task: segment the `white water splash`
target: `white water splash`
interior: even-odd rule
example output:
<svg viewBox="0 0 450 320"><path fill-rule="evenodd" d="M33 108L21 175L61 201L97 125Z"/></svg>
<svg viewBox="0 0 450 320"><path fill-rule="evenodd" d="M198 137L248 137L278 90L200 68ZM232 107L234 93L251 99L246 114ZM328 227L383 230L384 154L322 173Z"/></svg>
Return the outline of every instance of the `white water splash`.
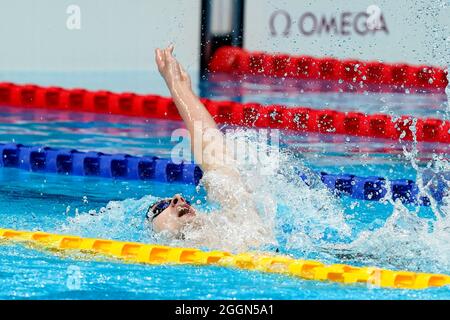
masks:
<svg viewBox="0 0 450 320"><path fill-rule="evenodd" d="M92 210L86 213L77 214L73 217L68 218L66 223L61 226L61 233L74 234L86 237L127 240L140 241L148 242L150 240L147 226L145 222L145 214L150 204L158 199L150 195L138 200L134 199L127 199L123 201L110 201L106 206L96 210Z"/></svg>
<svg viewBox="0 0 450 320"><path fill-rule="evenodd" d="M309 256L313 254L319 259L327 260L345 257L355 263L385 267L442 272L450 269L450 198L446 196L442 204L436 204L435 217L425 218L418 216L421 209L417 207L410 209L399 202L390 201L393 206L393 211L382 226L375 230L352 230L344 214L344 210L339 199L334 197L318 179L307 185L299 176L299 170L308 172L299 158L285 150L276 152L272 149L268 157L276 157L280 168L272 175L261 175L259 168L244 162L240 163L240 170L247 187L253 191L254 200L263 219L277 235L277 239L285 239L278 244L289 252L295 252L296 256ZM138 200L131 199L110 202L106 207L94 212L81 214L73 218L69 218L61 231L86 236L161 243L173 245L187 245L179 240L170 240L152 235L145 221L145 212L150 204L158 198L148 196ZM236 251L246 250L238 245L254 230L250 226L227 224L229 221L218 219L223 226L221 235L227 248ZM433 170L438 173L450 170L449 163L439 157L435 157ZM248 139L253 143L258 143L251 130L243 130L236 133L237 137ZM216 246L205 243L201 248L216 249ZM283 231L283 225L288 225L293 231ZM422 169L418 168L420 178Z"/></svg>
<svg viewBox="0 0 450 320"><path fill-rule="evenodd" d="M432 216L427 218L419 215L422 209L418 206L409 208L402 204L400 200L394 202L391 198L385 199L393 205L393 212L387 219L382 227L373 231L362 231L351 244L335 245L332 249L346 251L352 254L364 257L363 264L378 263L388 267L431 272L450 272L450 264L450 163L444 155L433 155L433 159L424 167L419 165L419 154L414 122L411 128L413 135L413 143L403 146L403 153L405 158L416 172L416 183L419 188L419 196L427 196L430 200L430 209ZM443 199L439 202L433 199L432 189L439 188L443 194Z"/></svg>

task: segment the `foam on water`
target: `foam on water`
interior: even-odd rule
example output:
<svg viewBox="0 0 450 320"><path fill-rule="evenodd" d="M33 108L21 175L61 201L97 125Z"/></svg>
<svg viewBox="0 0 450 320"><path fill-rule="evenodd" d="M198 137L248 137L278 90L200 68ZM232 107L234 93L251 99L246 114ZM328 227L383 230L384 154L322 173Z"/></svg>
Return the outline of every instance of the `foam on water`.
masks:
<svg viewBox="0 0 450 320"><path fill-rule="evenodd" d="M150 236L148 230L148 226L145 221L145 214L150 204L154 202L157 198L150 195L139 199L128 199L121 201L110 201L106 206L96 210L92 210L82 213L76 213L74 217L69 217L65 223L60 228L60 232L68 234L74 234L86 237L149 242Z"/></svg>

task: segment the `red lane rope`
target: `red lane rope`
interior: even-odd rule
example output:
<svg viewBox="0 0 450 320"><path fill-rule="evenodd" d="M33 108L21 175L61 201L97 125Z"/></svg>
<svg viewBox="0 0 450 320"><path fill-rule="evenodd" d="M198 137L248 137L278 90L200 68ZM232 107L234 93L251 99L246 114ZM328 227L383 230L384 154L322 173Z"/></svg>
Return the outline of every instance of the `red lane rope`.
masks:
<svg viewBox="0 0 450 320"><path fill-rule="evenodd" d="M404 63L390 64L373 61L345 60L340 60L332 58L317 58L309 56L292 56L284 54L270 54L262 52L249 52L237 47L221 47L215 53L210 63L209 68L211 72L224 73L234 75L241 75L262 76L278 78L291 78L305 80L317 80L340 81L361 86L369 90L375 86L399 88L414 88L425 91L444 92L448 84L447 76L448 70L437 67L423 65L419 66L409 65Z"/></svg>
<svg viewBox="0 0 450 320"><path fill-rule="evenodd" d="M450 143L450 122L437 119L422 119L409 116L404 116L397 118L382 114L365 114L358 112L343 112L332 110L317 110L304 107L288 107L280 105L271 105L267 106L256 103L248 103L244 104L230 101L215 101L203 98L202 101L218 123L250 127L287 129L299 132L310 132L391 139L413 140L413 131L415 127L417 141ZM100 113L172 120L181 120L175 105L171 99L155 95L140 95L132 93L114 93L107 91L90 91L83 89L65 89L57 87L42 87L34 85L18 85L10 83L0 83L0 106L11 106Z"/></svg>

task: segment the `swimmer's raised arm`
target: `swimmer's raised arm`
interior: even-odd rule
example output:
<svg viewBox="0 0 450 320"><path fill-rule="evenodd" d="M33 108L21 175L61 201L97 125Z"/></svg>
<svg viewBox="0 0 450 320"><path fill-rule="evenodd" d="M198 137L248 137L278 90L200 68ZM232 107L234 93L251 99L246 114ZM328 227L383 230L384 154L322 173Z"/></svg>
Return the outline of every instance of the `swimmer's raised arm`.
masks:
<svg viewBox="0 0 450 320"><path fill-rule="evenodd" d="M223 142L224 137L222 133L218 128L213 118L197 96L192 90L190 77L179 62L173 56L174 47L172 45L165 49L156 49L156 62L159 71L166 83L175 104L191 136L191 148L197 163L202 167L203 171L213 170L223 166L225 154L218 154L204 152L206 148L218 150L223 150ZM211 141L204 141L205 132L211 133L219 137L219 139L210 139ZM199 136L202 138L200 150L196 148L194 138ZM222 145L217 148L213 148L210 143L221 143ZM205 155L210 157L204 160Z"/></svg>
<svg viewBox="0 0 450 320"><path fill-rule="evenodd" d="M226 151L225 144L225 136L218 128L213 118L192 89L190 77L181 65L173 56L174 47L170 46L164 50L156 49L156 62L158 69L165 81L175 104L190 134L191 148L196 162L204 170L203 183L208 193L209 198L220 203L227 213L229 218L238 219L250 219L256 225L262 226L263 224L258 214L253 200L250 193L245 187L233 156ZM195 146L201 144L201 149ZM194 138L202 140L196 142Z"/></svg>

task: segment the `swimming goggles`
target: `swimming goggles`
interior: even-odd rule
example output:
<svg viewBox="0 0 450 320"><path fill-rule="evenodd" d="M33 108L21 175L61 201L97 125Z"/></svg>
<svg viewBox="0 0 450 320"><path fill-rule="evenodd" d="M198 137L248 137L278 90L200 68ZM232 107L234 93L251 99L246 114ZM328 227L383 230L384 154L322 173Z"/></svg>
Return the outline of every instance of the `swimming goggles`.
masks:
<svg viewBox="0 0 450 320"><path fill-rule="evenodd" d="M162 199L155 203L150 206L147 212L147 219L148 219L152 221L166 209L169 207L173 200L174 205L178 202L178 198L169 198L165 199ZM191 203L187 200L183 200L189 205L191 205Z"/></svg>

